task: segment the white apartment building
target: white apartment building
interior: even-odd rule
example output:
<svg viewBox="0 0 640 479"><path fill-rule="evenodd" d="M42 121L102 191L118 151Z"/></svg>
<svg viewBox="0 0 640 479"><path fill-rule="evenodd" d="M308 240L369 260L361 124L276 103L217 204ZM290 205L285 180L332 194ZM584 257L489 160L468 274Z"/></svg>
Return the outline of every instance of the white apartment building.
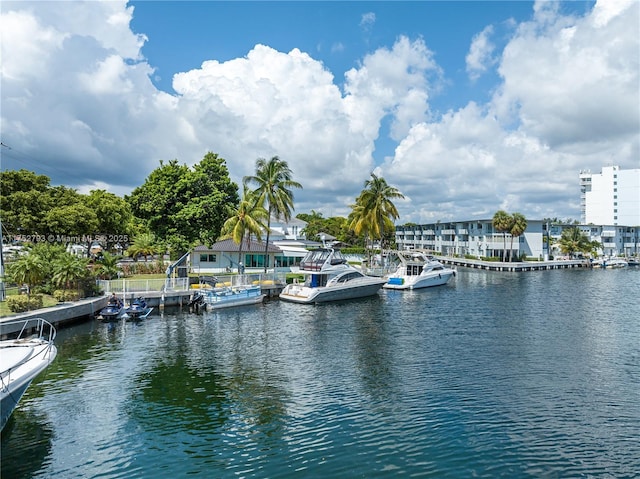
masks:
<svg viewBox="0 0 640 479"><path fill-rule="evenodd" d="M545 226L541 220L527 220L527 229L521 236L512 238L510 234L504 235L493 228L492 219L484 219L456 222L434 223L410 226L396 226L396 242L398 249L406 250L419 249L431 251L437 254L448 256L459 256L470 255L478 257L501 257L506 244L507 258L511 252L513 258L518 258L524 256L542 259L546 254L546 244L543 240L543 227Z"/></svg>
<svg viewBox="0 0 640 479"><path fill-rule="evenodd" d="M396 226L396 240L397 248L403 250L422 249L440 255L449 256L502 257L506 242L506 257L518 258L545 259L562 255L558 243L563 230L576 227L592 241L600 243L597 254L601 256L631 256L640 254L640 227L635 227L612 225L599 225L549 224L540 220L527 220L527 229L521 236L512 238L510 234L504 235L493 228L492 219L484 219L456 222ZM546 250L548 243L552 245L550 251Z"/></svg>
<svg viewBox="0 0 640 479"><path fill-rule="evenodd" d="M617 166L605 166L599 174L593 174L589 171L580 171L581 205L581 220L582 224L609 225L627 225L640 226L640 169L621 169Z"/></svg>

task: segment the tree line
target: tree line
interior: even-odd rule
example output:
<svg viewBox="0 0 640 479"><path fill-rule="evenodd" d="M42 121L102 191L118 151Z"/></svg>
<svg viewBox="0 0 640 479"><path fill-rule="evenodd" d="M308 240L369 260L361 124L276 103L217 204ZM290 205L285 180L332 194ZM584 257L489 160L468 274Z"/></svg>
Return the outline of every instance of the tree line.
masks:
<svg viewBox="0 0 640 479"><path fill-rule="evenodd" d="M265 259L268 251L272 218L289 221L294 210L294 190L303 186L293 179L293 173L285 161L276 156L269 159L257 158L254 174L243 177L241 196L237 184L230 179L225 159L209 151L202 160L191 168L174 160L163 162L146 178L145 182L123 198L103 190L93 190L87 196L65 186L52 186L48 177L26 170L0 172L2 195L0 199L0 218L2 222L3 243L27 242L31 254L20 256L7 267L7 276L18 284L39 285L43 292L52 293L54 288L77 288L91 276L109 278L117 274L119 256L108 251L121 251L134 259L167 253L175 260L198 244L209 245L220 239L231 238L240 245L240 257L243 239L249 240L253 236L260 242L265 233ZM323 231L348 244L366 245L376 241L389 244L393 241L395 229L393 222L399 216L392 199L404 197L398 190L388 185L384 179L372 174L354 203L349 218L324 218L317 212L299 214L298 218L308 222L305 233L307 238L314 239ZM67 243L86 243L87 251L98 240L105 249L96 259L80 258L65 250Z"/></svg>

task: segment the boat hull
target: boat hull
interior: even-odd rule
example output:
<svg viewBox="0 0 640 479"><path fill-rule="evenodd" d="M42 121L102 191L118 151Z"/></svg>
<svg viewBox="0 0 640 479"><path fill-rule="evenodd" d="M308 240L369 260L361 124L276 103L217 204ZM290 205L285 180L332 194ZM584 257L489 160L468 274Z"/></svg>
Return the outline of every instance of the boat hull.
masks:
<svg viewBox="0 0 640 479"><path fill-rule="evenodd" d="M152 311L153 311L153 307L147 307L142 310L126 311L124 317L129 320L138 320L147 318Z"/></svg>
<svg viewBox="0 0 640 479"><path fill-rule="evenodd" d="M207 301L206 305L207 311L217 310L222 309L241 306L258 304L264 302L265 295L261 294L261 295L253 297L241 298L234 298L224 301L213 302L209 303Z"/></svg>
<svg viewBox="0 0 640 479"><path fill-rule="evenodd" d="M446 270L442 271L434 272L427 275L421 275L401 277L397 276L390 276L384 286L385 289L408 290L439 286L446 284L456 273L452 270Z"/></svg>
<svg viewBox="0 0 640 479"><path fill-rule="evenodd" d="M53 332L48 340L40 337L9 339L0 341L0 377L1 381L0 388L0 430L4 427L21 398L32 382L39 374L47 368L57 355L57 350L52 341L56 331L51 327ZM38 333L43 334L43 330L39 328ZM37 320L47 324L42 320Z"/></svg>
<svg viewBox="0 0 640 479"><path fill-rule="evenodd" d="M307 304L346 300L372 296L378 293L385 281L379 278L369 278L356 284L352 281L345 285L341 285L322 287L310 287L292 284L287 286L280 294L280 299L291 302Z"/></svg>
<svg viewBox="0 0 640 479"><path fill-rule="evenodd" d="M116 308L109 306L107 306L100 311L97 317L100 320L108 322L111 321L116 321L122 318L124 313L124 308Z"/></svg>

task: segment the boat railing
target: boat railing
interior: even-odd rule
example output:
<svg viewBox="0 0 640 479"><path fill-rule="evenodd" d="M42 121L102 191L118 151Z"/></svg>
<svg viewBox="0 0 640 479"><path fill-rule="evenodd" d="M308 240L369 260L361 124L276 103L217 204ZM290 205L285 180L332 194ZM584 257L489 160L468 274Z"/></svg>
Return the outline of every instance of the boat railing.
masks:
<svg viewBox="0 0 640 479"><path fill-rule="evenodd" d="M0 337L8 336L12 330L16 340L26 340L32 337L36 337L50 343L56 338L56 328L49 322L42 318L29 318L27 319L20 319L4 321L0 322Z"/></svg>
<svg viewBox="0 0 640 479"><path fill-rule="evenodd" d="M282 285L286 284L286 272L271 272L269 273L249 273L226 275L222 275L215 277L215 285L212 285L210 281L204 282L201 284L216 287L221 287L244 288L254 286L266 287Z"/></svg>

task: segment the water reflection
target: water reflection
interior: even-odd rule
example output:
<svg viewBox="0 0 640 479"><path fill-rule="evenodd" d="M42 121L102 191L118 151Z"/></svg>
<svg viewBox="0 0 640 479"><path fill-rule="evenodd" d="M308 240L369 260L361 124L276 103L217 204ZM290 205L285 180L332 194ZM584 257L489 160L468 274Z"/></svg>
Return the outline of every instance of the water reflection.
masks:
<svg viewBox="0 0 640 479"><path fill-rule="evenodd" d="M453 283L421 291L382 291L378 296L350 302L311 306L272 301L260 306L200 314L171 310L142 323L105 324L94 322L59 331L59 356L42 382L31 392L17 418L22 426L25 413L38 413L29 433L16 433L15 426L3 435L3 477L147 477L150 469L169 477L383 477L395 475L466 477L557 477L594 475L631 476L639 467L640 447L634 440L640 417L636 402L640 394L638 345L640 338L637 301L622 308L610 308L611 303L632 296L640 287L640 273L571 271L495 275L479 271L460 272ZM36 452L33 459L19 451L30 447ZM6 463L6 457L19 459L23 464Z"/></svg>
<svg viewBox="0 0 640 479"><path fill-rule="evenodd" d="M23 398L19 407L15 410L2 431L1 447L1 461L0 478L27 479L33 477L41 468L51 453L51 444L53 436L53 427L48 421L46 414L33 407L31 403ZM33 389L37 388L37 384L32 384Z"/></svg>

